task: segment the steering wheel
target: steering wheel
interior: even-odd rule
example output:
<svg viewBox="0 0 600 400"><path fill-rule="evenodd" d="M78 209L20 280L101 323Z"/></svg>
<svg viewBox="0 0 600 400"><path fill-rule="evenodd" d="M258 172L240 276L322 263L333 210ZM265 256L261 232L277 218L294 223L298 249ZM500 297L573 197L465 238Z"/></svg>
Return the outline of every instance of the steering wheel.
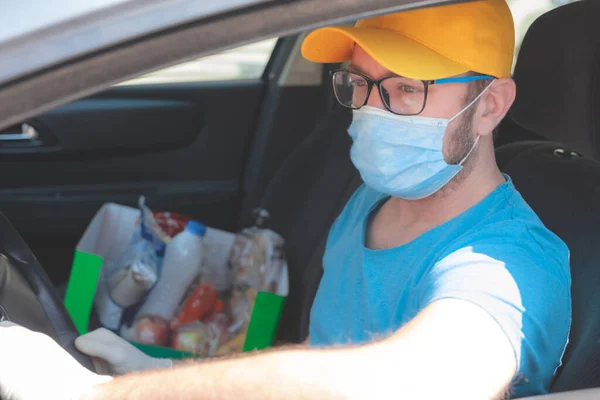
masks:
<svg viewBox="0 0 600 400"><path fill-rule="evenodd" d="M29 248L5 216L0 212L0 319L9 320L30 329L47 334L54 339L88 370L94 371L93 363L89 357L79 352L74 345L74 341L79 335L74 324L49 278Z"/></svg>

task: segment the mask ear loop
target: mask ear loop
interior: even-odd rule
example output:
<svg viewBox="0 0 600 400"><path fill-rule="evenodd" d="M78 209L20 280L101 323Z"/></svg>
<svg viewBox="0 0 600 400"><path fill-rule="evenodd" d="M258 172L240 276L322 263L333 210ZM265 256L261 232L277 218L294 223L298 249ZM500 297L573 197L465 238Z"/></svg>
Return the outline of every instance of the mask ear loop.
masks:
<svg viewBox="0 0 600 400"><path fill-rule="evenodd" d="M450 123L452 121L462 114L478 101L488 89L489 89L496 79L493 79L487 87L470 103L449 120Z"/></svg>
<svg viewBox="0 0 600 400"><path fill-rule="evenodd" d="M462 160L460 162L458 165L460 166L464 163L474 150L476 147L478 143L481 136L478 135L472 147Z"/></svg>
<svg viewBox="0 0 600 400"><path fill-rule="evenodd" d="M480 99L481 97L491 86L494 82L495 78L476 98L451 119L449 120L450 122L459 116L468 109ZM476 147L481 137L480 135L477 135L477 138L469 151L463 158L458 165L461 166L468 158L474 150Z"/></svg>

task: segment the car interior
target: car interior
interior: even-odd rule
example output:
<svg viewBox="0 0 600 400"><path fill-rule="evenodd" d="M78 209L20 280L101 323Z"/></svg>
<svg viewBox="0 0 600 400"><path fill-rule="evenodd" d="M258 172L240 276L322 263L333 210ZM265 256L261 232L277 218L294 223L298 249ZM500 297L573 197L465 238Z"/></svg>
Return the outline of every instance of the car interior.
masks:
<svg viewBox="0 0 600 400"><path fill-rule="evenodd" d="M329 228L361 180L349 157L351 140L346 131L353 113L334 102L328 73L338 65L311 70L298 54L302 36L280 38L263 73L254 79L147 85L118 85L106 91L53 110L26 123L36 130L36 139L0 145L0 166L6 171L0 189L0 208L35 254L38 260L22 260L18 251L6 249L13 257L0 263L26 263L47 279L47 285L32 285L37 295L59 311L43 310L48 314L61 314L60 289L67 282L74 247L94 214L106 201L135 206L140 193L145 195L150 208L187 214L213 227L234 232L253 223L252 210L262 208L271 214L266 226L285 237L290 289L277 337L279 343L301 343L307 336L310 310L322 273L321 260ZM600 270L595 264L600 227L600 130L595 125L597 116L600 28L596 21L600 8L598 1L582 0L561 6L540 16L530 27L522 43L513 75L519 89L515 103L496 133L497 160L501 170L511 176L516 187L545 224L568 244L571 254L573 316L569 344L552 387L552 393L600 387L600 296L595 289L600 283ZM73 334L68 322L58 317L54 336L67 346ZM1 132L0 137L21 132L21 124ZM60 291L45 293L42 286L57 286ZM6 277L0 277L0 287L8 287ZM14 234L3 231L3 238Z"/></svg>
<svg viewBox="0 0 600 400"><path fill-rule="evenodd" d="M563 239L571 250L572 296L572 324L568 346L560 369L553 385L553 391L566 391L600 386L600 338L597 285L600 281L600 271L595 263L596 242L600 212L597 204L600 175L598 130L595 126L598 64L596 58L600 35L600 30L594 21L600 12L600 3L592 1L581 1L558 8L543 15L531 26L523 42L514 73L518 91L517 99L499 133L498 141L503 143L497 150L498 161L502 170L511 176L516 187L547 227Z"/></svg>

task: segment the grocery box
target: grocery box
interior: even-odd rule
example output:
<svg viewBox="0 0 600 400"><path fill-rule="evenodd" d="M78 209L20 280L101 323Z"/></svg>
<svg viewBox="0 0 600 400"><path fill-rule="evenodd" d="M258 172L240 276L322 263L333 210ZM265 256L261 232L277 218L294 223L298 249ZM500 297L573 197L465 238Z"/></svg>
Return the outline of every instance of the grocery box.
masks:
<svg viewBox="0 0 600 400"><path fill-rule="evenodd" d="M104 205L97 213L87 228L75 251L71 273L65 297L65 304L80 334L88 333L93 306L104 318L100 320L101 325L118 333L120 317L122 309L110 299L107 281L109 274L117 268L116 262L129 244L134 231L138 228L140 213L138 209L111 203ZM265 292L257 292L243 344L243 351L248 351L267 348L272 344L288 290L288 282L287 269L284 269L273 293ZM229 257L236 238L235 234L208 227L203 241L205 251L204 268L212 268L227 269ZM193 354L167 348L131 342L149 355L155 357L180 359L192 357Z"/></svg>

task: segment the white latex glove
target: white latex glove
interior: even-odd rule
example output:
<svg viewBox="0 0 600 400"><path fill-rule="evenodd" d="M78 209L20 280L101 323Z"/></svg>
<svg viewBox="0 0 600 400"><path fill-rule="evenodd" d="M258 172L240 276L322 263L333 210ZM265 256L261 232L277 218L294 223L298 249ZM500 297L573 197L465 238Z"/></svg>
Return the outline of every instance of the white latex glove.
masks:
<svg viewBox="0 0 600 400"><path fill-rule="evenodd" d="M114 333L104 328L100 328L92 332L79 337L75 342L75 346L83 353L92 357L97 371L102 374L119 375L137 371L153 369L169 368L173 366L173 362L169 359L154 358L147 355Z"/></svg>
<svg viewBox="0 0 600 400"><path fill-rule="evenodd" d="M96 375L81 365L59 345L51 338L43 334L35 332L9 322L0 322L0 397L4 400L36 400L41 399L64 400L78 400L87 391L95 385L111 380L111 377Z"/></svg>

